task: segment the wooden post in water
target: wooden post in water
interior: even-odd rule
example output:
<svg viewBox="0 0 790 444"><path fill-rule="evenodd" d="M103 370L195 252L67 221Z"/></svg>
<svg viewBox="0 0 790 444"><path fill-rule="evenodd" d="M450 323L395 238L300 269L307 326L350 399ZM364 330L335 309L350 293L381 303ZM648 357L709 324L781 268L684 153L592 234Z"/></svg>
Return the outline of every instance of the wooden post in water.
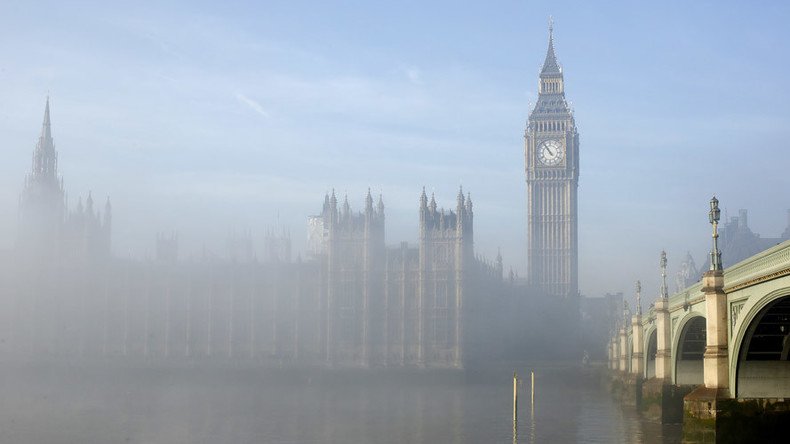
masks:
<svg viewBox="0 0 790 444"><path fill-rule="evenodd" d="M531 409L534 410L534 404L535 384L535 378L534 371L531 371Z"/></svg>
<svg viewBox="0 0 790 444"><path fill-rule="evenodd" d="M513 379L513 417L514 425L517 421L518 417L518 385L517 387L518 381L517 374L514 370Z"/></svg>

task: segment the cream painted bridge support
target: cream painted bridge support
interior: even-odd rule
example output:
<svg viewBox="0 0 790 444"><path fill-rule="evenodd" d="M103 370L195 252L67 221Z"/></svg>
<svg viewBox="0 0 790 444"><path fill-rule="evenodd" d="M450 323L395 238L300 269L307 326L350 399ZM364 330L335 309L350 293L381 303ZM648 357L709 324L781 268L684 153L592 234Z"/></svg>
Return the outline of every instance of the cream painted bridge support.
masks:
<svg viewBox="0 0 790 444"><path fill-rule="evenodd" d="M627 366L628 354L627 349L628 345L628 341L626 325L620 328L619 341L620 345L619 350L619 370L622 372L627 372L628 368Z"/></svg>
<svg viewBox="0 0 790 444"><path fill-rule="evenodd" d="M639 378L643 377L644 369L644 360L643 358L644 354L643 331L641 323L641 315L637 314L632 317L632 341L633 347L632 356L631 373L635 375Z"/></svg>
<svg viewBox="0 0 790 444"><path fill-rule="evenodd" d="M705 295L706 323L706 348L704 354L704 383L706 388L715 389L729 389L728 325L727 306L727 296L724 291L724 279L722 270L707 271L703 276L703 286L702 291Z"/></svg>
<svg viewBox="0 0 790 444"><path fill-rule="evenodd" d="M616 358L614 352L614 339L609 339L609 369L614 371L616 367L615 362Z"/></svg>
<svg viewBox="0 0 790 444"><path fill-rule="evenodd" d="M743 409L731 396L729 388L728 319L727 310L727 296L724 291L724 278L721 270L712 270L705 273L702 280L706 315L706 346L703 358L704 362L703 373L704 385L699 387L684 397L683 407L684 411L684 438L688 441L725 442L743 442L745 438L762 442L774 441L759 438L754 434L760 431L759 422L752 417L749 422L744 422L742 418L733 421L731 418L740 414ZM727 426L728 417L731 424ZM740 424L734 428L733 424Z"/></svg>
<svg viewBox="0 0 790 444"><path fill-rule="evenodd" d="M619 346L616 335L610 339L611 358L610 365L612 370L617 370L619 366Z"/></svg>
<svg viewBox="0 0 790 444"><path fill-rule="evenodd" d="M671 380L672 354L671 345L671 329L669 307L669 300L664 298L659 298L655 303L655 307L657 330L657 345L655 375L657 379L661 379L669 383Z"/></svg>

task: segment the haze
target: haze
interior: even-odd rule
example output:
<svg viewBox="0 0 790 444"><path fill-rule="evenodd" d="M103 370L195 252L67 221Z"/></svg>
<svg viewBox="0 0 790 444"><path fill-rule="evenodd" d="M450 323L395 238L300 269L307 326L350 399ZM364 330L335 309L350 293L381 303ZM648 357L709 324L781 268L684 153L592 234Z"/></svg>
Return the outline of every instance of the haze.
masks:
<svg viewBox="0 0 790 444"><path fill-rule="evenodd" d="M40 127L44 100L50 94L54 136L71 205L90 191L100 199L109 194L114 204L113 251L118 256L151 257L157 231L178 231L183 255L197 254L204 247L221 252L228 232L249 229L258 243L267 227L289 227L296 254L305 251L307 215L319 212L324 193L334 188L358 209L368 186L387 203L387 243L416 240L418 195L423 185L442 202L452 202L461 183L476 203L476 251L492 260L500 247L506 267L525 274L524 130L530 102L536 99L536 75L545 54L546 18L554 14L556 46L582 137L579 197L580 292L588 297L619 290L630 294L633 280L642 279L647 295L658 292L658 252L667 248L672 271L689 249L700 265L708 248L707 200L716 192L725 210L749 209L753 231L772 237L784 230L788 180L783 167L786 162L788 74L788 6L779 2L759 6L732 2L663 3L649 8L633 3L505 2L498 3L418 2L253 2L218 5L214 2L112 6L104 2L17 2L0 5L0 123L4 160L0 165L0 249L12 248L18 198Z"/></svg>

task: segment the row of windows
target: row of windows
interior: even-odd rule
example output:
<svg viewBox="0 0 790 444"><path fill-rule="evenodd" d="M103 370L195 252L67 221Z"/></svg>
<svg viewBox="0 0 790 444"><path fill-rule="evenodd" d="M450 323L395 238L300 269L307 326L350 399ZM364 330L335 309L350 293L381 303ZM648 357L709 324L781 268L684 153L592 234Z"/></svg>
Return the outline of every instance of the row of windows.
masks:
<svg viewBox="0 0 790 444"><path fill-rule="evenodd" d="M533 125L534 129L540 131L564 131L566 128L566 122L535 122Z"/></svg>
<svg viewBox="0 0 790 444"><path fill-rule="evenodd" d="M561 83L558 81L544 81L542 87L542 92L547 93L557 93L561 92Z"/></svg>

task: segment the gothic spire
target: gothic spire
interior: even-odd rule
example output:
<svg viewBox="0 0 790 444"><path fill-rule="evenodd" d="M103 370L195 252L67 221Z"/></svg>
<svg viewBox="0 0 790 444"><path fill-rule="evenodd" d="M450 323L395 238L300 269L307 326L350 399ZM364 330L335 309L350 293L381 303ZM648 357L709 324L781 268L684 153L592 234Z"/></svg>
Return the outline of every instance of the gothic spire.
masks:
<svg viewBox="0 0 790 444"><path fill-rule="evenodd" d="M46 177L56 181L57 173L57 155L52 137L51 131L50 110L49 98L47 95L44 117L40 136L34 152L32 174L35 177Z"/></svg>
<svg viewBox="0 0 790 444"><path fill-rule="evenodd" d="M47 96L46 101L44 118L42 128L41 139L51 139L51 132L50 111L49 96Z"/></svg>
<svg viewBox="0 0 790 444"><path fill-rule="evenodd" d="M541 71L541 76L548 75L548 76L555 75L561 75L562 73L561 67L559 65L556 58L553 40L553 20L550 16L549 23L549 38L547 54Z"/></svg>

